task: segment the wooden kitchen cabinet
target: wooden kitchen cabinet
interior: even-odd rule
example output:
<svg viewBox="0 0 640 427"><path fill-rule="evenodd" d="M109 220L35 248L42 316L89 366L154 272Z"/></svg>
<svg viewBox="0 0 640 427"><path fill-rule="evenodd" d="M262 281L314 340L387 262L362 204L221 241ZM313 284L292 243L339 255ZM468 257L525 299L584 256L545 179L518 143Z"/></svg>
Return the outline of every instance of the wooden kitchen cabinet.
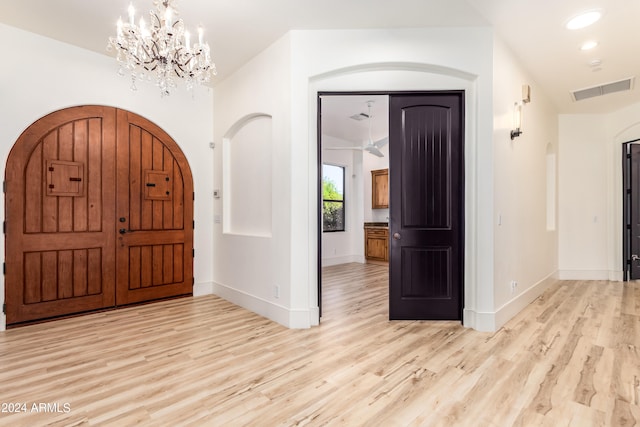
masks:
<svg viewBox="0 0 640 427"><path fill-rule="evenodd" d="M372 209L381 209L389 207L389 182L388 167L387 169L373 170L371 171L372 177Z"/></svg>
<svg viewBox="0 0 640 427"><path fill-rule="evenodd" d="M389 252L388 248L389 240L388 228L382 227L369 227L365 226L365 258L368 260L388 262L389 258Z"/></svg>

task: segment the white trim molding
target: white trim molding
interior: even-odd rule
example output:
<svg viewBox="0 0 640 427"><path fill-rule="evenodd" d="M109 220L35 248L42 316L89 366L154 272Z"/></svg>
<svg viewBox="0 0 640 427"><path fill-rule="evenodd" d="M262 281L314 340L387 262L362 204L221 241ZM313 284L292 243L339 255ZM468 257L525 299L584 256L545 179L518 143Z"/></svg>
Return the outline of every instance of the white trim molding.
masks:
<svg viewBox="0 0 640 427"><path fill-rule="evenodd" d="M464 311L464 325L482 332L494 332L498 330L512 318L530 304L537 298L552 284L558 282L558 274L553 273L535 284L516 296L494 312L478 312L466 309Z"/></svg>
<svg viewBox="0 0 640 427"><path fill-rule="evenodd" d="M347 255L343 256L331 257L322 258L322 265L326 267L327 266L331 266L343 264L354 263L361 263L361 264L365 263L365 259L363 255Z"/></svg>
<svg viewBox="0 0 640 427"><path fill-rule="evenodd" d="M310 310L302 309L289 309L285 307L247 293L219 283L213 282L213 294L241 307L253 312L268 319L276 322L288 328L295 329L303 329L310 328L312 324L313 314Z"/></svg>
<svg viewBox="0 0 640 427"><path fill-rule="evenodd" d="M622 271L598 270L560 270L557 277L561 280L565 280L610 281L623 281L623 275Z"/></svg>

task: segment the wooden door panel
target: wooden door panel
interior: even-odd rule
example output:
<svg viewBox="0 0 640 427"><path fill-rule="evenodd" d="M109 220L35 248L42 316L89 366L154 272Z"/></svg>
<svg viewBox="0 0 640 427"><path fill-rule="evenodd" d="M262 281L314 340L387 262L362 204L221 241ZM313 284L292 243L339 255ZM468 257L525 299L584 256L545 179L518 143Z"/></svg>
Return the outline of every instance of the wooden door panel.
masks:
<svg viewBox="0 0 640 427"><path fill-rule="evenodd" d="M24 253L24 269L25 273L24 286L24 304L31 304L101 294L103 289L102 270L103 257L101 248L89 248L87 249L55 251L29 252Z"/></svg>
<svg viewBox="0 0 640 427"><path fill-rule="evenodd" d="M450 164L452 139L440 133L441 129L446 129L449 125L451 109L443 106L428 106L418 105L405 108L403 112L406 127L402 150L402 160L403 170L401 171L403 195L402 223L404 228L429 229L451 229L451 168Z"/></svg>
<svg viewBox="0 0 640 427"><path fill-rule="evenodd" d="M404 274L401 286L402 289L401 294L402 299L421 299L425 298L430 299L436 299L440 298L447 299L453 297L450 271L451 261L451 247L402 247L402 270Z"/></svg>
<svg viewBox="0 0 640 427"><path fill-rule="evenodd" d="M102 230L103 203L102 190L102 161L101 132L102 120L95 118L75 121L72 128L65 124L64 130L55 129L47 134L34 149L27 163L25 173L25 218L25 233L46 233L91 231L98 232ZM82 170L81 183L84 190L76 197L57 197L61 192L63 196L69 191L49 191L48 185L59 184L50 178L53 173L50 168L57 168L64 163L80 165ZM69 154L67 146L73 146L73 153ZM89 181L92 186L83 185Z"/></svg>
<svg viewBox="0 0 640 427"><path fill-rule="evenodd" d="M7 323L10 324L92 310L114 305L115 299L115 231L112 226L115 218L114 182L115 136L115 110L104 107L91 106L72 108L56 112L42 118L25 130L14 146L7 161L6 180L7 190L5 207L6 225L6 281ZM111 187L103 185L111 181Z"/></svg>
<svg viewBox="0 0 640 427"><path fill-rule="evenodd" d="M118 130L118 186L117 209L120 225L117 246L117 304L121 305L154 299L191 294L193 282L193 184L186 159L176 143L160 128L132 113L120 111L118 120L122 127Z"/></svg>
<svg viewBox="0 0 640 427"><path fill-rule="evenodd" d="M390 278L390 319L461 319L462 312L464 196L463 92L435 92L426 94L390 96L390 178L391 188L390 219L391 247Z"/></svg>
<svg viewBox="0 0 640 427"><path fill-rule="evenodd" d="M129 245L129 290L133 290L146 287L180 284L184 279L182 266L184 250L184 244L167 244L165 245L139 246Z"/></svg>

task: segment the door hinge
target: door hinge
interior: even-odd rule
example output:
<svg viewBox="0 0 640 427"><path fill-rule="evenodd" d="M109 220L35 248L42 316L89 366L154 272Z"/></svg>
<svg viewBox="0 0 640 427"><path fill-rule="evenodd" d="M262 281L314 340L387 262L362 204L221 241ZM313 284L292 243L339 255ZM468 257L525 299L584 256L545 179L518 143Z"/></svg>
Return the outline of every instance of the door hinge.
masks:
<svg viewBox="0 0 640 427"><path fill-rule="evenodd" d="M3 310L3 314L6 314L6 303L3 303L2 310Z"/></svg>
<svg viewBox="0 0 640 427"><path fill-rule="evenodd" d="M192 277L192 286L195 286L195 279L196 278Z"/></svg>
<svg viewBox="0 0 640 427"><path fill-rule="evenodd" d="M192 195L194 201L195 199L195 192L193 192L193 197Z"/></svg>
<svg viewBox="0 0 640 427"><path fill-rule="evenodd" d="M195 229L195 219L192 223L192 228Z"/></svg>
<svg viewBox="0 0 640 427"><path fill-rule="evenodd" d="M6 234L6 221L3 221L3 234Z"/></svg>
<svg viewBox="0 0 640 427"><path fill-rule="evenodd" d="M6 275L6 262L3 262L3 275Z"/></svg>
<svg viewBox="0 0 640 427"><path fill-rule="evenodd" d="M3 186L2 184L3 192L4 193L6 193L6 189L7 185L6 186L6 181L3 181Z"/></svg>
<svg viewBox="0 0 640 427"><path fill-rule="evenodd" d="M192 257L195 258L195 249L192 249Z"/></svg>

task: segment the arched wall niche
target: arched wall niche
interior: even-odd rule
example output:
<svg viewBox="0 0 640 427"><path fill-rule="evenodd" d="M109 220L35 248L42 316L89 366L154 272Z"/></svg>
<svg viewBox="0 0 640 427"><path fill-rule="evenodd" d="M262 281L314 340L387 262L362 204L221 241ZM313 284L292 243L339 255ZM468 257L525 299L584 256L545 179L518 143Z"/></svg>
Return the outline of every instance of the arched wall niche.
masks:
<svg viewBox="0 0 640 427"><path fill-rule="evenodd" d="M223 180L222 198L223 204L223 233L228 234L261 237L272 237L272 208L274 192L272 186L272 159L273 145L272 116L264 113L254 113L245 116L233 124L225 134L223 138L223 164L222 168Z"/></svg>

